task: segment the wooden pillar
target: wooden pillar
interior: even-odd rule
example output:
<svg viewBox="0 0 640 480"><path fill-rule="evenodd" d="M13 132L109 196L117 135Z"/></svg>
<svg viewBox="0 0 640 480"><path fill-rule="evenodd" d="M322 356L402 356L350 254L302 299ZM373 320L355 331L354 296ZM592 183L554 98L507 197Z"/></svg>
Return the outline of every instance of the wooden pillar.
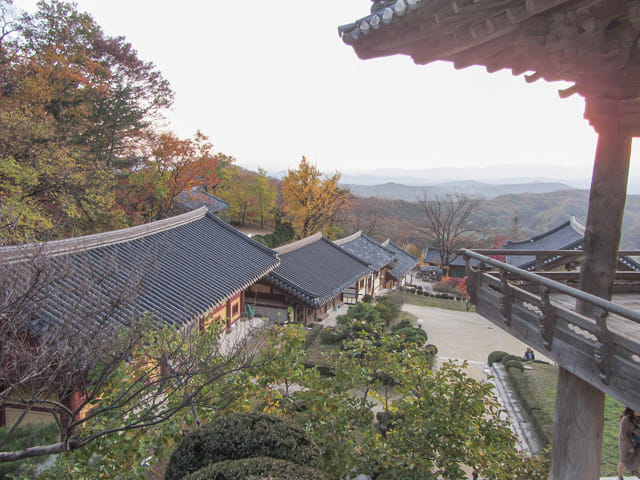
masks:
<svg viewBox="0 0 640 480"><path fill-rule="evenodd" d="M615 120L600 128L589 201L589 207L585 231L584 256L580 279L580 289L592 294L610 300L621 234L623 212L625 203L631 145L631 137L617 128ZM604 404L604 392L561 368L558 378L552 450L551 480L595 480L599 479L602 448ZM588 316L593 315L587 305L579 304L575 306L579 312Z"/></svg>

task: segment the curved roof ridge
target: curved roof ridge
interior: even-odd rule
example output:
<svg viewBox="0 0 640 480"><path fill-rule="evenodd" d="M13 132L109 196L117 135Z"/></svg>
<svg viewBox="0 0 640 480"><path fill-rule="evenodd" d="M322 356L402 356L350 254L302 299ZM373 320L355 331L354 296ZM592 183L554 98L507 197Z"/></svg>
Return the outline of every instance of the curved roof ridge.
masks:
<svg viewBox="0 0 640 480"><path fill-rule="evenodd" d="M571 224L571 219L570 219L555 227L547 231L537 235L533 236L528 239L517 241L507 240L505 246L510 245L521 245L533 242L545 237L562 229L570 225L573 227ZM584 231L581 233L584 234Z"/></svg>
<svg viewBox="0 0 640 480"><path fill-rule="evenodd" d="M367 35L372 31L378 30L385 25L392 23L395 19L415 10L420 6L423 0L390 0L388 1L379 1L374 3L371 9L371 14L363 17L349 24L343 25L338 27L338 31L344 42L349 45L353 44L363 35Z"/></svg>
<svg viewBox="0 0 640 480"><path fill-rule="evenodd" d="M362 231L360 230L349 236L336 240L333 241L335 244L340 246L346 243L348 243L362 236L364 236Z"/></svg>
<svg viewBox="0 0 640 480"><path fill-rule="evenodd" d="M277 247L274 248L275 251L282 254L298 249L315 242L323 238L322 232L318 232L314 234L294 242Z"/></svg>
<svg viewBox="0 0 640 480"><path fill-rule="evenodd" d="M572 228L578 233L584 236L585 232L585 225L580 222L574 215L571 215L570 219L569 221Z"/></svg>
<svg viewBox="0 0 640 480"><path fill-rule="evenodd" d="M50 256L55 256L94 249L94 248L126 242L178 227L202 218L208 213L206 205L192 211L172 217L136 226L94 234L51 241L4 247L0 248L0 259L4 262L13 262L20 261L35 254L44 254Z"/></svg>

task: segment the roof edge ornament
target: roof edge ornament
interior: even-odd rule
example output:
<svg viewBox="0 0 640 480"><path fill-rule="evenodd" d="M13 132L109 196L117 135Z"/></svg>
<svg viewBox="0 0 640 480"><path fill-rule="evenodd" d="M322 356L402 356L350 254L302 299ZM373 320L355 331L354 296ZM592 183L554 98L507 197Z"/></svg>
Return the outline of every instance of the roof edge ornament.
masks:
<svg viewBox="0 0 640 480"><path fill-rule="evenodd" d="M585 234L585 225L580 222L576 217L572 215L570 218L570 224L573 229L579 233L584 236Z"/></svg>
<svg viewBox="0 0 640 480"><path fill-rule="evenodd" d="M360 230L349 236L339 239L332 241L337 245L342 245L358 238L363 235L363 232Z"/></svg>
<svg viewBox="0 0 640 480"><path fill-rule="evenodd" d="M294 242L288 244L273 248L278 254L284 254L298 249L310 244L318 241L323 238L322 232L318 232L314 234Z"/></svg>
<svg viewBox="0 0 640 480"><path fill-rule="evenodd" d="M10 263L22 261L36 254L43 254L49 256L55 256L93 249L98 247L121 243L133 240L178 227L204 217L208 211L206 205L192 211L172 217L132 227L83 236L44 242L4 247L0 248L0 261Z"/></svg>

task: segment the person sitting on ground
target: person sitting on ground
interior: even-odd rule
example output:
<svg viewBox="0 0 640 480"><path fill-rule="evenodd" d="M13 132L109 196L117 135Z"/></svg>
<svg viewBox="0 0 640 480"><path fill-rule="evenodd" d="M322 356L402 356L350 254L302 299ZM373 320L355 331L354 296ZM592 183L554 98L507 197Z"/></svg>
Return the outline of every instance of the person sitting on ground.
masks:
<svg viewBox="0 0 640 480"><path fill-rule="evenodd" d="M630 471L640 479L640 474L638 470L640 467L640 450L639 445L640 441L640 437L637 432L639 419L631 408L626 407L621 416L619 436L619 450L620 460L618 466L618 480L623 480L623 474L625 469Z"/></svg>
<svg viewBox="0 0 640 480"><path fill-rule="evenodd" d="M529 347L527 347L523 357L526 360L535 360L535 358L533 350Z"/></svg>

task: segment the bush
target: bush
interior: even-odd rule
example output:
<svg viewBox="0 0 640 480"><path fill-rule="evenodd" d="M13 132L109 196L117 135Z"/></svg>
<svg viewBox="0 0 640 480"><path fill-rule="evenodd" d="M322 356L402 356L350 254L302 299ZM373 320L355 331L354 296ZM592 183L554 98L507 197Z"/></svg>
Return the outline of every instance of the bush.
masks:
<svg viewBox="0 0 640 480"><path fill-rule="evenodd" d="M320 336L320 343L324 345L335 345L341 343L347 336L347 332L341 329L335 328L326 328L321 331Z"/></svg>
<svg viewBox="0 0 640 480"><path fill-rule="evenodd" d="M335 377L335 372L334 368L329 365L320 363L316 363L311 361L304 361L303 364L305 368L313 368L317 369L318 373L323 376L328 377Z"/></svg>
<svg viewBox="0 0 640 480"><path fill-rule="evenodd" d="M372 303L373 299L373 296L369 294L365 294L362 298L361 301L365 303Z"/></svg>
<svg viewBox="0 0 640 480"><path fill-rule="evenodd" d="M488 357L488 363L490 367L493 363L502 361L503 358L508 355L507 352L501 351L495 351L491 353L490 353Z"/></svg>
<svg viewBox="0 0 640 480"><path fill-rule="evenodd" d="M385 322L386 325L389 325L391 321L395 319L399 312L399 307L390 299L386 297L382 297L376 302L375 308Z"/></svg>
<svg viewBox="0 0 640 480"><path fill-rule="evenodd" d="M394 332L395 335L404 336L406 343L412 343L418 345L422 345L426 342L428 338L427 333L423 330L418 328L412 327L408 327L399 329Z"/></svg>
<svg viewBox="0 0 640 480"><path fill-rule="evenodd" d="M31 446L52 443L59 440L59 431L56 423L48 423L44 424L29 424L18 427L4 446L0 450L1 451L19 450ZM19 460L0 464L0 479L4 479L6 475L10 474L19 475L22 469L31 465L44 462L48 457L45 456L32 459ZM7 428L0 428L0 438L3 438L7 431Z"/></svg>
<svg viewBox="0 0 640 480"><path fill-rule="evenodd" d="M525 371L523 365L521 361L517 359L512 359L505 361L503 359L503 364L505 369L508 371L513 368L517 369L521 371Z"/></svg>
<svg viewBox="0 0 640 480"><path fill-rule="evenodd" d="M502 358L501 362L504 364L509 361L512 360L522 361L523 360L521 357L510 354L508 354Z"/></svg>
<svg viewBox="0 0 640 480"><path fill-rule="evenodd" d="M165 475L165 480L177 480L210 464L226 460L268 456L315 468L320 466L320 450L304 430L285 418L256 413L222 415L214 421L188 434L179 442L171 456Z"/></svg>
<svg viewBox="0 0 640 480"><path fill-rule="evenodd" d="M410 320L405 318L400 321L391 327L391 331L394 333L398 330L406 328L412 328L413 326Z"/></svg>
<svg viewBox="0 0 640 480"><path fill-rule="evenodd" d="M244 459L221 461L207 466L183 478L183 480L243 480L252 479L259 480L266 479L289 480L324 480L323 476L317 469L298 465L293 462L269 457L256 457Z"/></svg>
<svg viewBox="0 0 640 480"><path fill-rule="evenodd" d="M424 346L424 351L429 354L434 356L437 355L438 351L437 346L432 344L428 344Z"/></svg>

